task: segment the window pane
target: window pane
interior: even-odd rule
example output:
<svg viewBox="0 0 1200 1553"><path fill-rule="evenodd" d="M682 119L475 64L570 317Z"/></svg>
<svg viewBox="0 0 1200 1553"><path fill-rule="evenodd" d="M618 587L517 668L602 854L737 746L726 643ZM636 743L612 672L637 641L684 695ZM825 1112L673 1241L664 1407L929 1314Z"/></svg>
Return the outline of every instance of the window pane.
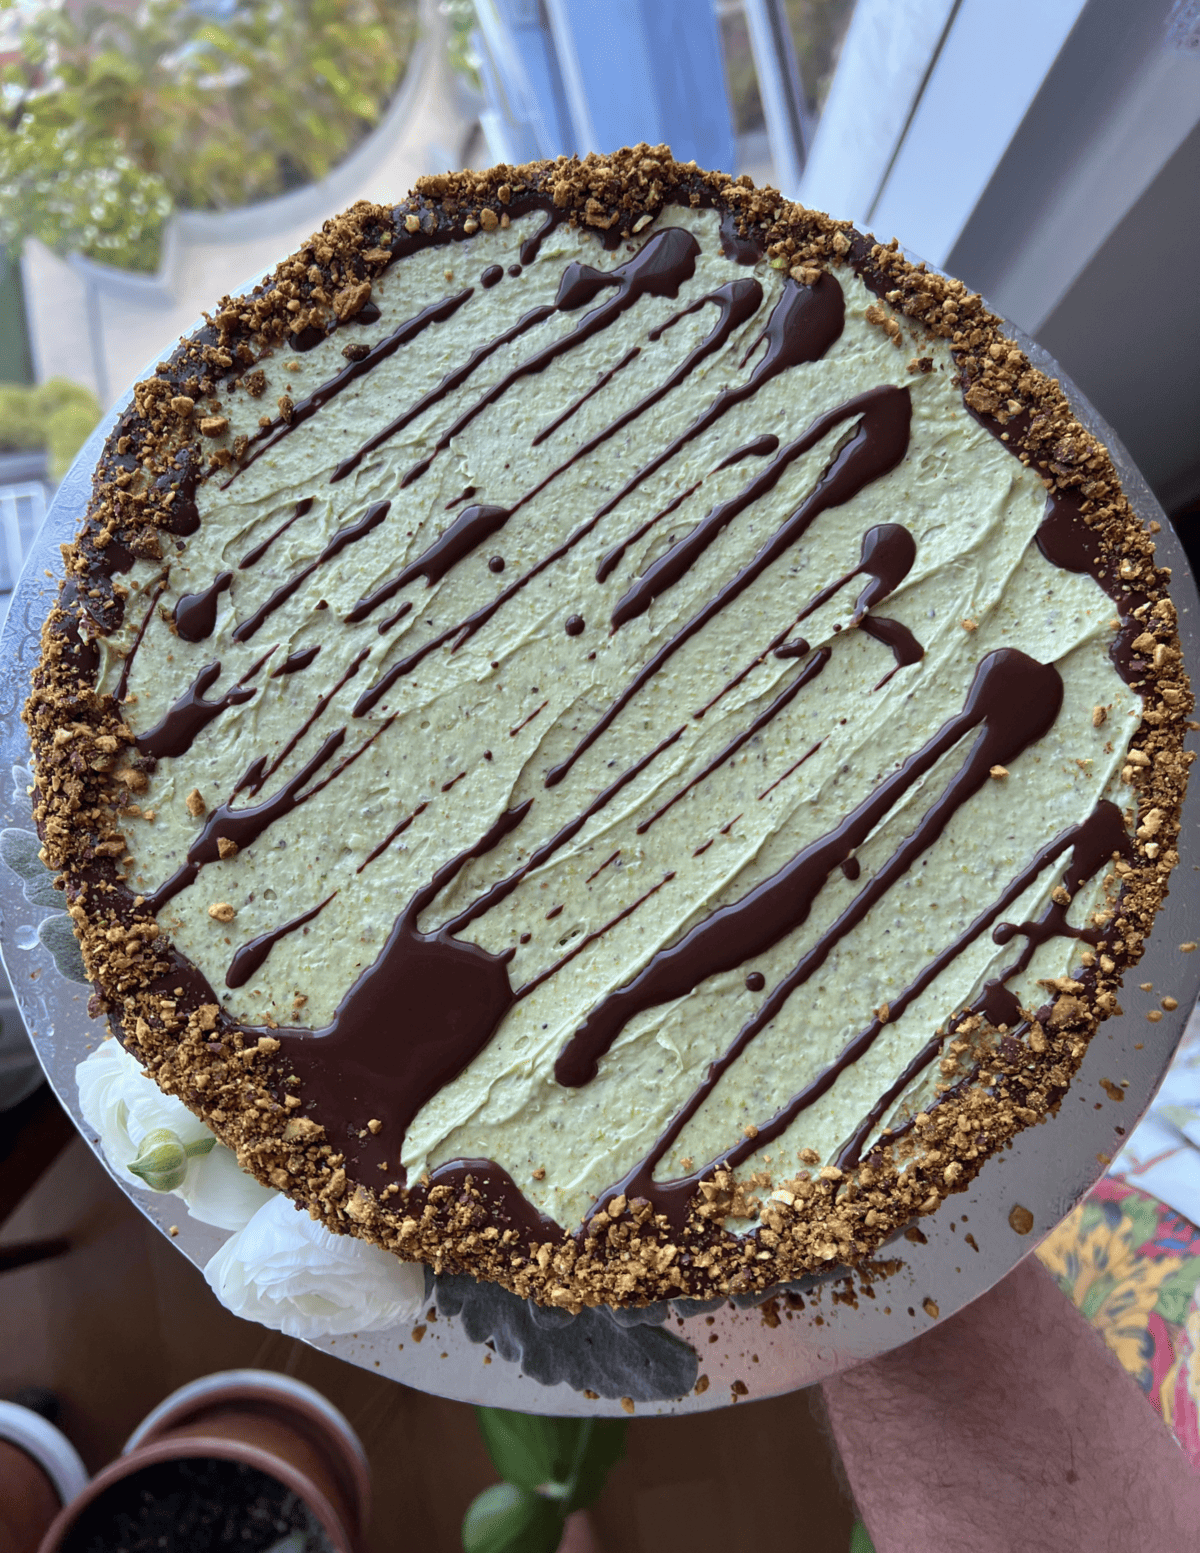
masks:
<svg viewBox="0 0 1200 1553"><path fill-rule="evenodd" d="M790 30L810 116L815 121L825 101L853 9L854 0L782 0Z"/></svg>

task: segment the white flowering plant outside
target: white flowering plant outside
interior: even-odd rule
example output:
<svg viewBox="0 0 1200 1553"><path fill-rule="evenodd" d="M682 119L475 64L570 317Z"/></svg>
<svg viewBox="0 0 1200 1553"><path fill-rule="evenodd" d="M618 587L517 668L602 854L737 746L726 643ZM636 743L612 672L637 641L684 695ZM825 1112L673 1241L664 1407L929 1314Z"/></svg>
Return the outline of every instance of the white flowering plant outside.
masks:
<svg viewBox="0 0 1200 1553"><path fill-rule="evenodd" d="M205 1268L205 1276L219 1299L234 1313L293 1336L311 1339L344 1333L381 1330L413 1320L419 1314L424 1298L424 1269L347 1235L334 1235L297 1208L283 1193L265 1187L239 1167L237 1159L179 1100L164 1094L116 1039L107 1038L76 1068L80 1108L116 1175L131 1186L174 1193L198 1221L234 1232Z"/></svg>
<svg viewBox="0 0 1200 1553"><path fill-rule="evenodd" d="M31 235L63 255L73 251L127 271L155 271L165 222L172 209L231 209L266 199L324 178L376 124L403 75L417 35L417 0L192 0L147 0L135 10L64 6L61 0L0 0L1 50L10 55L0 74L0 243L14 250Z"/></svg>

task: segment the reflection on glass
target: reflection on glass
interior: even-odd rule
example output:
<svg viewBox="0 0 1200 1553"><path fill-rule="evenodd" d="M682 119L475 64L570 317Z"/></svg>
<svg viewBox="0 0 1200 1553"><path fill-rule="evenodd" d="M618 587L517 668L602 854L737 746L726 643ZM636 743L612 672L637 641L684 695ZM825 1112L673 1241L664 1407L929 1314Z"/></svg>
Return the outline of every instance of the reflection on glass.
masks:
<svg viewBox="0 0 1200 1553"><path fill-rule="evenodd" d="M749 31L742 0L720 0L717 7L728 92L735 132L739 137L765 132L765 122Z"/></svg>
<svg viewBox="0 0 1200 1553"><path fill-rule="evenodd" d="M783 6L791 36L810 119L815 123L827 96L854 5L854 0L776 0Z"/></svg>

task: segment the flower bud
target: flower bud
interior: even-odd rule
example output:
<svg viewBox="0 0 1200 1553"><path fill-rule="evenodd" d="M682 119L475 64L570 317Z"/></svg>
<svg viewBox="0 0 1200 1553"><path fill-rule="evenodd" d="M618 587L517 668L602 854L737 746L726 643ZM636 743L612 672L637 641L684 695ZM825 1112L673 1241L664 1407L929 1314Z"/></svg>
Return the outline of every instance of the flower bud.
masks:
<svg viewBox="0 0 1200 1553"><path fill-rule="evenodd" d="M176 1133L165 1127L150 1131L142 1140L137 1158L128 1164L128 1169L143 1180L154 1191L171 1192L182 1186L187 1176L189 1159L209 1154L217 1140L211 1136L185 1146Z"/></svg>

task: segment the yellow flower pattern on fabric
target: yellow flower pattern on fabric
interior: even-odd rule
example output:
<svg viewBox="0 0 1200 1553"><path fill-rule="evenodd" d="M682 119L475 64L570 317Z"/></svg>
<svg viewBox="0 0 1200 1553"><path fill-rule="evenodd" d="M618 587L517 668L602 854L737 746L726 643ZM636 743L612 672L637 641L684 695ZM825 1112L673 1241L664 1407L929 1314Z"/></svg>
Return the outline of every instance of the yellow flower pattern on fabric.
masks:
<svg viewBox="0 0 1200 1553"><path fill-rule="evenodd" d="M1082 1314L1094 1325L1126 1371L1131 1374L1169 1426L1195 1466L1200 1467L1200 1257L1200 1229L1141 1190L1111 1176L1104 1178L1038 1249L1037 1255Z"/></svg>
<svg viewBox="0 0 1200 1553"><path fill-rule="evenodd" d="M1175 1268L1168 1261L1153 1262L1138 1258L1135 1242L1139 1226L1122 1215L1114 1229L1089 1201L1076 1209L1039 1249L1039 1257L1080 1311L1087 1316L1125 1368L1146 1389L1150 1378L1150 1345L1146 1326L1158 1300L1159 1288Z"/></svg>

